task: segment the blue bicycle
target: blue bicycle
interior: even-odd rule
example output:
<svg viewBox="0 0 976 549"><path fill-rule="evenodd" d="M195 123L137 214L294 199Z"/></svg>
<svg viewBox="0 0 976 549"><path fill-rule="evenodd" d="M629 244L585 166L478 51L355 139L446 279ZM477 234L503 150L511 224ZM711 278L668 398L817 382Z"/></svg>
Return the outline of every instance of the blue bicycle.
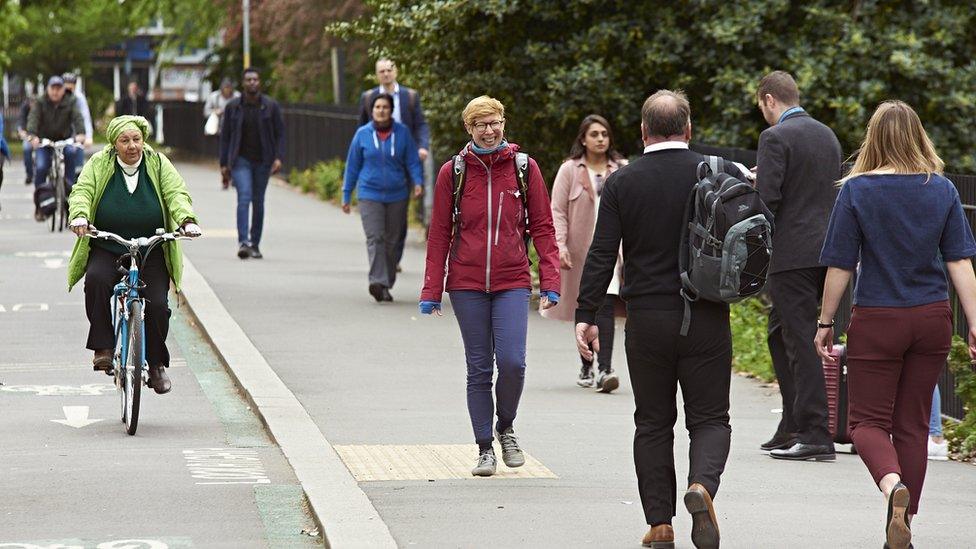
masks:
<svg viewBox="0 0 976 549"><path fill-rule="evenodd" d="M107 373L114 376L115 384L121 398L121 418L129 435L134 435L137 429L140 406L141 387L149 383L146 359L144 317L144 300L140 292L147 286L138 277L145 260L156 246L164 242L191 239L179 232L167 233L162 229L157 229L156 236L125 239L116 234L97 230L90 226L85 236L117 242L130 251L119 260L119 271L122 275L120 282L115 285L112 298L113 324L115 339L112 371ZM127 269L123 264L127 258L130 264Z"/></svg>

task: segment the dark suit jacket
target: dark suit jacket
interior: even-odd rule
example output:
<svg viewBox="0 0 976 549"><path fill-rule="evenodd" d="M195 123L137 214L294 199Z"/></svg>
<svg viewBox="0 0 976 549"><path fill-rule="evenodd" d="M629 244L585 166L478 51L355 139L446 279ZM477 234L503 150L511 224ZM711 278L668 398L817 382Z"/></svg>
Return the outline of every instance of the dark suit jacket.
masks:
<svg viewBox="0 0 976 549"><path fill-rule="evenodd" d="M424 116L419 94L415 90L399 84L399 104L402 123L408 127L418 147L426 149L430 148L429 128ZM360 108L359 125L362 126L371 120L370 105L371 100L378 93L379 87L364 91L360 96Z"/></svg>
<svg viewBox="0 0 976 549"><path fill-rule="evenodd" d="M285 162L285 137L283 117L279 104L273 99L262 93L259 97L261 111L259 119L259 127L262 150L262 164L269 167L276 159ZM243 108L242 103L244 95L230 100L225 107L220 135L219 154L219 163L221 167L228 167L232 169L239 154L243 124Z"/></svg>
<svg viewBox="0 0 976 549"><path fill-rule="evenodd" d="M776 228L773 234L773 250L769 273L821 266L819 258L831 212L838 192L837 183L841 176L842 154L840 145L832 130L803 111L789 116L784 120L762 132L759 139L757 165L757 188L764 202L775 216Z"/></svg>
<svg viewBox="0 0 976 549"><path fill-rule="evenodd" d="M116 102L115 112L116 116L127 115L136 115L146 117L152 124L154 121L150 113L150 106L148 101L145 96L141 92L137 96L134 103L132 99L126 92L120 100Z"/></svg>

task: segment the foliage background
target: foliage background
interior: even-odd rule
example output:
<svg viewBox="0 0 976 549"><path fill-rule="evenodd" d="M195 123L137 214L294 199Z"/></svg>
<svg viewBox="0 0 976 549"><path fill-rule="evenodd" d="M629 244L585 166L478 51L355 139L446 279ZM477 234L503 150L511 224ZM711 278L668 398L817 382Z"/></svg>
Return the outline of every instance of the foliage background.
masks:
<svg viewBox="0 0 976 549"><path fill-rule="evenodd" d="M891 98L905 99L917 110L952 172L976 169L976 133L970 130L976 99L976 31L976 11L969 0L870 1L708 0L479 0L366 0L369 16L328 27L340 37L370 40L370 54L391 56L411 76L407 84L420 89L436 141L436 158L445 158L465 141L458 115L468 99L487 92L507 105L507 134L540 160L550 176L569 147L579 119L592 112L603 113L614 125L620 147L630 154L639 151L639 107L645 96L659 88L683 88L691 99L696 140L714 145L754 148L765 125L754 104L755 84L768 70L787 69L797 77L807 110L834 129L848 153L857 149L868 117L879 102Z"/></svg>

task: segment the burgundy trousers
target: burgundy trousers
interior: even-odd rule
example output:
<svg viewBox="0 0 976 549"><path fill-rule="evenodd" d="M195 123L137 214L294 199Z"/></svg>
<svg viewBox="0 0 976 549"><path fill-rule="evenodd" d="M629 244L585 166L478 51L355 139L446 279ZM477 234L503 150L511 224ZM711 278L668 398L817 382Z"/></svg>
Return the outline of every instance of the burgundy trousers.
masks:
<svg viewBox="0 0 976 549"><path fill-rule="evenodd" d="M900 308L876 307L855 307L848 332L849 419L853 444L877 484L888 473L898 473L911 493L909 513L917 514L927 463L928 424L933 392L950 350L952 331L952 315L948 300L914 307Z"/></svg>

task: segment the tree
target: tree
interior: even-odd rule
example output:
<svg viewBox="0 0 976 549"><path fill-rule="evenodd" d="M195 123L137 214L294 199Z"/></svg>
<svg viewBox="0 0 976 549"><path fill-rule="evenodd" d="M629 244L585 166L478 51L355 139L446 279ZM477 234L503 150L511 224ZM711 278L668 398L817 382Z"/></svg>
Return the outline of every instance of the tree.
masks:
<svg viewBox="0 0 976 549"><path fill-rule="evenodd" d="M683 88L691 99L695 140L716 145L754 148L765 125L755 105L755 85L769 69L786 69L798 79L806 109L834 129L848 153L856 150L871 112L882 99L900 98L914 105L951 170L976 170L976 135L970 128L976 102L976 64L971 55L976 49L976 12L967 0L885 1L691 0L560 0L367 0L370 16L327 27L339 37L369 40L371 54L392 56L423 93L438 157L445 158L465 142L459 114L468 99L486 92L506 104L507 135L525 146L551 175L569 147L580 119L593 111L610 119L622 149L631 154L638 152L639 107L644 98L658 88Z"/></svg>

